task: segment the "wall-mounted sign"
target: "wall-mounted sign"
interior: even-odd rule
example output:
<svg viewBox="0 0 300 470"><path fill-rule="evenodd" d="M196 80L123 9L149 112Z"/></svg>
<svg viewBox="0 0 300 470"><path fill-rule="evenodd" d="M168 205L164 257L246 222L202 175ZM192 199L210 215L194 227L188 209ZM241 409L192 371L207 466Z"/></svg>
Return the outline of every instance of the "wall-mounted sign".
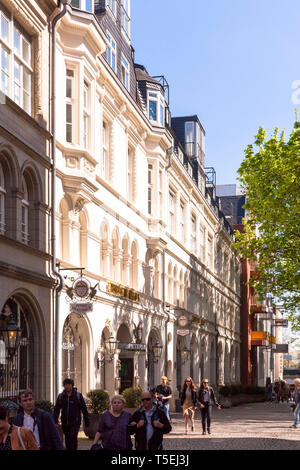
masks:
<svg viewBox="0 0 300 470"><path fill-rule="evenodd" d="M182 336L186 336L190 334L190 330L182 329L178 329L177 332L178 335Z"/></svg>
<svg viewBox="0 0 300 470"><path fill-rule="evenodd" d="M287 328L288 326L288 320L284 319L276 319L275 322L275 327L282 327Z"/></svg>
<svg viewBox="0 0 300 470"><path fill-rule="evenodd" d="M184 316L180 316L178 319L178 325L182 328L187 326L188 322L187 318Z"/></svg>
<svg viewBox="0 0 300 470"><path fill-rule="evenodd" d="M273 351L276 353L288 353L289 348L288 346L290 345L286 344L276 344L276 349Z"/></svg>
<svg viewBox="0 0 300 470"><path fill-rule="evenodd" d="M118 349L122 350L133 351L146 351L146 345L144 344L133 343L129 343L119 342L118 345Z"/></svg>
<svg viewBox="0 0 300 470"><path fill-rule="evenodd" d="M107 292L111 293L111 294L126 298L134 302L139 302L139 293L135 291L134 290L118 284L112 282L108 282L107 287Z"/></svg>
<svg viewBox="0 0 300 470"><path fill-rule="evenodd" d="M88 281L84 279L80 279L76 281L75 281L73 285L74 292L76 296L80 298L84 298L87 297L88 293L89 293L90 285Z"/></svg>
<svg viewBox="0 0 300 470"><path fill-rule="evenodd" d="M75 303L71 303L70 306L70 313L77 313L81 315L91 311L93 311L93 303L91 302L79 302Z"/></svg>

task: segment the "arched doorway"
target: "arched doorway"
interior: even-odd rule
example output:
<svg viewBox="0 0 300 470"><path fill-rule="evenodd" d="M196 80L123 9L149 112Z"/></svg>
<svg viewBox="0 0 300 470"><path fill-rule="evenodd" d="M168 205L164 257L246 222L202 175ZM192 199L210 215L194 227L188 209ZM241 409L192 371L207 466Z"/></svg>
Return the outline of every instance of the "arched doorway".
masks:
<svg viewBox="0 0 300 470"><path fill-rule="evenodd" d="M41 394L41 383L42 377L37 373L41 368L40 362L42 358L39 341L41 341L43 336L37 323L37 313L29 300L21 294L15 294L5 302L1 311L0 320L1 326L6 327L10 319L13 319L14 323L19 326L21 330L21 334L19 346L14 356L10 358L6 355L4 340L0 337L1 342L0 375L0 398L15 399L20 391L29 388L33 390L36 396Z"/></svg>
<svg viewBox="0 0 300 470"><path fill-rule="evenodd" d="M84 318L76 314L72 313L66 318L63 329L62 342L62 381L66 378L70 378L74 380L74 384L81 393L86 394L89 389L89 372L90 368L89 353L89 334L86 322Z"/></svg>
<svg viewBox="0 0 300 470"><path fill-rule="evenodd" d="M120 364L119 368L119 372L120 384L119 393L120 393L127 388L133 387L134 377L134 353L132 350L128 349L128 345L132 342L131 334L128 326L124 323L120 325L117 334L117 341L119 341L118 347L121 351L119 355Z"/></svg>

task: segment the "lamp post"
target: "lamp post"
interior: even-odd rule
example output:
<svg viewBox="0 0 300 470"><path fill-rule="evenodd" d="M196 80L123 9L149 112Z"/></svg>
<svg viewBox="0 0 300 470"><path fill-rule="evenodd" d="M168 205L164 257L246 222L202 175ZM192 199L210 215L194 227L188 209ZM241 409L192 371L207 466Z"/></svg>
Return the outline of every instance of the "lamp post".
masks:
<svg viewBox="0 0 300 470"><path fill-rule="evenodd" d="M107 350L110 355L110 360L112 361L117 348L118 342L115 338L111 335L108 340L105 341L105 343Z"/></svg>
<svg viewBox="0 0 300 470"><path fill-rule="evenodd" d="M185 345L182 351L181 350L183 364L184 362L185 364L188 359L190 352L190 351Z"/></svg>
<svg viewBox="0 0 300 470"><path fill-rule="evenodd" d="M10 315L8 322L6 327L2 327L0 330L0 334L1 334L8 354L8 358L12 359L16 352L18 348L20 342L21 334L22 332L20 327L15 323L13 315Z"/></svg>
<svg viewBox="0 0 300 470"><path fill-rule="evenodd" d="M162 353L163 346L157 341L153 347L154 359L157 363L160 358Z"/></svg>

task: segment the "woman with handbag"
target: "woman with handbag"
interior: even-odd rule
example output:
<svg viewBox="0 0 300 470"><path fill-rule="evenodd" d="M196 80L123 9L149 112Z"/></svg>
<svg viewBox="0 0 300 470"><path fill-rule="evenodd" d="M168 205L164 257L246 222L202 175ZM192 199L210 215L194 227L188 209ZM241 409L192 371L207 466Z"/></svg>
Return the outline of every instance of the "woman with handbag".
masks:
<svg viewBox="0 0 300 470"><path fill-rule="evenodd" d="M98 431L95 436L91 450L100 450L101 448L105 450L132 450L132 443L129 431L128 430L128 426L132 421L132 417L130 413L124 410L125 400L122 395L115 395L111 400L111 410L104 412L99 423ZM98 442L99 440L103 441L99 446Z"/></svg>
<svg viewBox="0 0 300 470"><path fill-rule="evenodd" d="M9 419L8 412L7 408L0 406L0 450L40 450L37 444L33 433L29 430L22 427L22 428L9 423Z"/></svg>
<svg viewBox="0 0 300 470"><path fill-rule="evenodd" d="M191 377L187 377L182 387L181 396L181 406L183 410L183 413L185 425L185 434L189 433L188 432L188 422L191 421L191 431L194 432L194 419L195 411L197 403L197 388Z"/></svg>

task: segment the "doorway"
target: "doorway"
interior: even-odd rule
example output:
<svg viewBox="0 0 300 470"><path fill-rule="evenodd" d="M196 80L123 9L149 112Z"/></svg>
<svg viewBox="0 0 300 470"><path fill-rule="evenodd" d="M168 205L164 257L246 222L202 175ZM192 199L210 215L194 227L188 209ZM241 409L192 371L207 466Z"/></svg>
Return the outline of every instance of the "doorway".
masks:
<svg viewBox="0 0 300 470"><path fill-rule="evenodd" d="M120 395L126 388L132 388L133 386L134 370L134 362L133 358L124 358L120 357L120 368L119 372L120 382L120 387L119 391Z"/></svg>

